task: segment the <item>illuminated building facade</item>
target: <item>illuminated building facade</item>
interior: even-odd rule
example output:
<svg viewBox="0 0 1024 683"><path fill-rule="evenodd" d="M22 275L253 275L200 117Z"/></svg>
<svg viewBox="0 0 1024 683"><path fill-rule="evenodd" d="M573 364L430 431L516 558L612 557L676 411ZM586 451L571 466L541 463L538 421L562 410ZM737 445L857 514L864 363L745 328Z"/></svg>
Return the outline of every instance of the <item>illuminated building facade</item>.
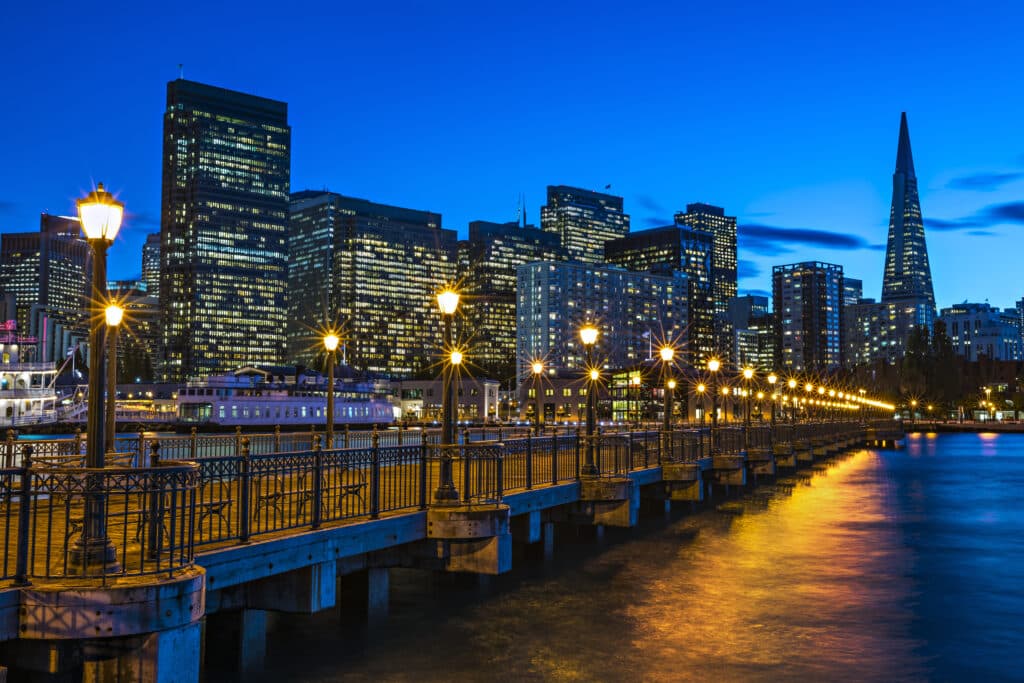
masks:
<svg viewBox="0 0 1024 683"><path fill-rule="evenodd" d="M686 213L679 212L675 216L675 224L710 233L713 237L712 266L712 293L716 314L723 315L727 313L728 301L737 295L737 223L735 217L726 216L723 208L701 203L692 203L687 205Z"/></svg>
<svg viewBox="0 0 1024 683"><path fill-rule="evenodd" d="M985 303L965 303L942 309L940 318L945 324L947 333L957 354L968 361L977 361L983 357L990 360L1011 361L1023 360L1018 313L1015 309L1000 310Z"/></svg>
<svg viewBox="0 0 1024 683"><path fill-rule="evenodd" d="M881 303L892 303L903 307L912 305L921 311L916 317L922 317L926 326L930 331L935 314L935 303L924 229L906 115L902 113L899 133L896 166L893 176L893 187Z"/></svg>
<svg viewBox="0 0 1024 683"><path fill-rule="evenodd" d="M343 325L343 360L358 370L400 378L428 373L436 357L441 321L435 297L442 284L456 280L457 232L441 228L441 214L386 205L323 191L305 191L292 194L290 206L291 220L289 295L290 302L288 329L290 344L297 360L312 360L319 350L316 330L331 322Z"/></svg>
<svg viewBox="0 0 1024 683"><path fill-rule="evenodd" d="M541 226L544 231L558 235L567 259L590 263L604 263L604 242L625 236L629 232L630 220L628 215L623 212L623 197L560 185L547 187L547 204L541 208Z"/></svg>
<svg viewBox="0 0 1024 683"><path fill-rule="evenodd" d="M160 272L160 246L161 238L160 233L152 233L147 236L142 248L142 280L145 284L147 295L159 298Z"/></svg>
<svg viewBox="0 0 1024 683"><path fill-rule="evenodd" d="M291 136L286 103L180 79L168 83L164 128L161 241L160 302L163 315L161 373L165 380L179 381L192 376L203 377L251 365L280 363L285 350L287 242Z"/></svg>
<svg viewBox="0 0 1024 683"><path fill-rule="evenodd" d="M638 364L656 354L658 341L679 338L688 321L686 299L687 277L679 271L667 276L575 262L544 261L518 266L517 348L518 376L520 383L530 381L530 364L535 359L543 360L549 371L580 370L584 367L585 352L579 337L579 328L588 322L595 323L600 333L594 356L606 367L620 368Z"/></svg>
<svg viewBox="0 0 1024 683"><path fill-rule="evenodd" d="M670 274L674 271L681 271L688 278L685 293L689 324L681 340L684 346L680 357L695 367L702 366L705 359L715 354L714 327L714 307L712 289L712 258L715 237L709 232L680 225L673 225L631 233L625 237L605 243L605 258L608 263L618 265L632 271Z"/></svg>
<svg viewBox="0 0 1024 683"><path fill-rule="evenodd" d="M858 303L863 297L863 284L862 280L844 276L843 303L844 308Z"/></svg>
<svg viewBox="0 0 1024 683"><path fill-rule="evenodd" d="M25 233L7 233L0 236L0 292L14 296L18 329L39 340L41 346L39 360L62 359L70 346L88 335L86 313L91 275L91 250L84 238L77 218L48 215L44 213L40 218L40 231Z"/></svg>
<svg viewBox="0 0 1024 683"><path fill-rule="evenodd" d="M775 333L774 316L769 313L768 297L746 295L732 298L728 304L728 316L733 335L733 344L732 357L738 368L751 367L758 371L770 371L774 369L775 357Z"/></svg>
<svg viewBox="0 0 1024 683"><path fill-rule="evenodd" d="M149 294L147 284L144 280L108 282L108 294L117 298L126 312L118 336L118 382L152 382L154 378L154 368L158 359L161 340L159 329L161 318L158 298Z"/></svg>
<svg viewBox="0 0 1024 683"><path fill-rule="evenodd" d="M792 371L830 372L841 367L843 360L843 266L818 262L806 262L773 267L773 307L775 312L776 368Z"/></svg>
<svg viewBox="0 0 1024 683"><path fill-rule="evenodd" d="M512 377L516 371L516 302L517 266L533 262L563 260L564 253L557 235L543 231L533 226L520 226L515 222L501 224L483 221L474 221L469 224L469 239L459 243L459 258L462 290L465 295L464 314L469 332L474 363L488 376L503 379Z"/></svg>

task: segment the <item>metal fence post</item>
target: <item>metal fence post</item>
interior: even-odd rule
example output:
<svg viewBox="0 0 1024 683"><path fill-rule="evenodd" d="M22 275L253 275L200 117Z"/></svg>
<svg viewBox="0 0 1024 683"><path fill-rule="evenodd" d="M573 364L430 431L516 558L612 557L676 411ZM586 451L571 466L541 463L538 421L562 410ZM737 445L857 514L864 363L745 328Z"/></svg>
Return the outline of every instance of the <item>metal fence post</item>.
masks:
<svg viewBox="0 0 1024 683"><path fill-rule="evenodd" d="M249 441L247 437L243 437L240 441L241 460L239 464L240 484L240 513L239 528L240 544L249 544L250 528L250 491L251 473L250 464Z"/></svg>
<svg viewBox="0 0 1024 683"><path fill-rule="evenodd" d="M371 461L370 494L370 518L375 519L379 518L380 500L380 464L379 435L375 424L371 439L371 449L372 457Z"/></svg>
<svg viewBox="0 0 1024 683"><path fill-rule="evenodd" d="M311 425L310 438L310 449L313 449L316 437L316 430L315 425Z"/></svg>
<svg viewBox="0 0 1024 683"><path fill-rule="evenodd" d="M526 439L527 447L526 451L525 474L526 479L525 484L526 489L532 489L532 465L533 439L529 431L527 434Z"/></svg>
<svg viewBox="0 0 1024 683"><path fill-rule="evenodd" d="M281 453L281 430L280 425L275 425L274 432L274 453Z"/></svg>
<svg viewBox="0 0 1024 683"><path fill-rule="evenodd" d="M398 426L397 438L397 442L398 446L402 446L403 442L404 424L400 422Z"/></svg>
<svg viewBox="0 0 1024 683"><path fill-rule="evenodd" d="M320 434L314 436L313 453L313 471L312 494L312 529L318 529L321 524L323 455Z"/></svg>
<svg viewBox="0 0 1024 683"><path fill-rule="evenodd" d="M23 455L20 494L19 523L16 554L16 567L14 581L14 586L26 586L31 585L28 579L28 561L30 526L30 514L32 478L31 465L33 449L32 445L26 445L23 450Z"/></svg>
<svg viewBox="0 0 1024 683"><path fill-rule="evenodd" d="M80 427L76 427L74 439L75 447L74 455L82 455L82 432Z"/></svg>
<svg viewBox="0 0 1024 683"><path fill-rule="evenodd" d="M9 428L6 433L5 463L4 467L9 468L14 467L15 441L15 433L13 429Z"/></svg>
<svg viewBox="0 0 1024 683"><path fill-rule="evenodd" d="M499 450L497 454L497 470L496 474L497 496L497 502L500 503L503 497L504 477L504 459L503 452L504 448L503 444L499 440Z"/></svg>
<svg viewBox="0 0 1024 683"><path fill-rule="evenodd" d="M147 525L148 543L148 555L150 559L156 559L163 540L157 536L163 529L160 523L160 506L162 502L160 493L156 491L150 491ZM151 445L149 468L156 468L160 466L160 446L159 441L154 441Z"/></svg>
<svg viewBox="0 0 1024 683"><path fill-rule="evenodd" d="M347 449L350 447L350 427L347 423L344 426L344 448Z"/></svg>
<svg viewBox="0 0 1024 683"><path fill-rule="evenodd" d="M426 439L422 439L420 446L420 460L419 483L419 506L421 510L427 509L427 497L428 461L427 454L428 444Z"/></svg>
<svg viewBox="0 0 1024 683"><path fill-rule="evenodd" d="M197 457L197 427L192 427L190 431L190 459L194 461Z"/></svg>
<svg viewBox="0 0 1024 683"><path fill-rule="evenodd" d="M581 434L579 426L577 424L575 431L575 453L574 458L575 478L579 481L581 473L580 467L581 445Z"/></svg>
<svg viewBox="0 0 1024 683"><path fill-rule="evenodd" d="M551 439L552 448L551 449L551 477L550 482L553 486L558 483L558 466L559 444L557 433Z"/></svg>
<svg viewBox="0 0 1024 683"><path fill-rule="evenodd" d="M235 455L237 456L241 455L242 449L242 429L240 425L235 427Z"/></svg>

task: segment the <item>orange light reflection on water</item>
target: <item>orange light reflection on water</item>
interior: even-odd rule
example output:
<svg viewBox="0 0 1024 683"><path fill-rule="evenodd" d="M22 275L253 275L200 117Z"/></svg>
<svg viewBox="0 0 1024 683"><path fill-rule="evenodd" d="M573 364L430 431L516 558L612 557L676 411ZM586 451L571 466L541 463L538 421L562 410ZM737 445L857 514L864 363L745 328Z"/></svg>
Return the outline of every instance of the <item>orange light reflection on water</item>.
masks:
<svg viewBox="0 0 1024 683"><path fill-rule="evenodd" d="M705 515L696 540L680 548L676 561L667 564L667 570L648 584L646 594L627 610L638 626L634 645L659 654L657 661L675 661L675 668L644 672L649 680L677 680L681 672L686 678L713 679L716 671L770 679L791 675L829 677L844 669L857 678L890 678L916 674L903 668L913 661L913 643L907 635L911 611L899 605L912 589L905 575L912 559L898 535L893 515L891 484L877 452L861 451L794 486L791 495L776 495L760 508L756 498L743 504L741 515L709 527Z"/></svg>

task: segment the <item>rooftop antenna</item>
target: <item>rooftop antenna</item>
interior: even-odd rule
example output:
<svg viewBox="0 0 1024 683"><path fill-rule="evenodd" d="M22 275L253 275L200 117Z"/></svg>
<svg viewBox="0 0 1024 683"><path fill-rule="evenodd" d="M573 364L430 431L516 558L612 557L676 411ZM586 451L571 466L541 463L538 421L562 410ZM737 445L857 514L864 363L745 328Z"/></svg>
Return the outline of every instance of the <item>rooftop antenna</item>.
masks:
<svg viewBox="0 0 1024 683"><path fill-rule="evenodd" d="M179 70L179 79L183 79L183 64L179 62L178 66Z"/></svg>
<svg viewBox="0 0 1024 683"><path fill-rule="evenodd" d="M521 192L522 217L522 226L524 229L527 225L527 211L525 201L525 194Z"/></svg>

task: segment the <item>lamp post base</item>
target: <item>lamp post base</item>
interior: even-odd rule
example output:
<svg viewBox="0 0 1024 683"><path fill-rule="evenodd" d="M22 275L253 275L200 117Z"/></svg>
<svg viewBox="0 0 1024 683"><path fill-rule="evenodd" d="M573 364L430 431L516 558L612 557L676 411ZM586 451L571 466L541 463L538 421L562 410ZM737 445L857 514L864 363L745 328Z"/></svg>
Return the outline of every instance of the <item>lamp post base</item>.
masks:
<svg viewBox="0 0 1024 683"><path fill-rule="evenodd" d="M106 574L120 573L122 568L117 560L117 552L109 538L101 538L85 540L78 538L69 550L68 571L72 574L87 575L91 573Z"/></svg>

